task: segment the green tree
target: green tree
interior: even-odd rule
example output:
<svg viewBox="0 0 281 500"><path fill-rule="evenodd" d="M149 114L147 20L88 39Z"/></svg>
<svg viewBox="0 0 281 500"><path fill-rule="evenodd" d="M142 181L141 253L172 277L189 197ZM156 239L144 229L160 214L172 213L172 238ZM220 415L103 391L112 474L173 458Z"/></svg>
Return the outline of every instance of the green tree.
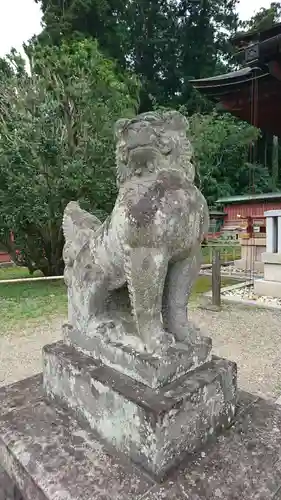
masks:
<svg viewBox="0 0 281 500"><path fill-rule="evenodd" d="M281 2L272 2L269 8L262 7L257 13L248 20L240 23L241 28L246 31L250 31L259 32L270 29L275 24L279 22L281 17Z"/></svg>
<svg viewBox="0 0 281 500"><path fill-rule="evenodd" d="M194 115L191 119L191 135L193 139L195 154L195 161L198 171L198 180L201 188L210 206L220 197L251 193L253 192L253 186L256 193L267 192L271 190L271 182L268 170L265 166L254 163L250 163L251 149L260 133L258 129L238 120L227 113L223 114L214 113L209 115Z"/></svg>
<svg viewBox="0 0 281 500"><path fill-rule="evenodd" d="M180 22L179 39L179 45L180 51L178 59L179 63L179 72L181 80L181 86L179 98L181 104L186 107L189 113L210 110L210 102L208 107L202 100L198 99L198 93L191 88L190 80L210 77L227 71L229 67L228 59L231 54L230 38L236 31L238 23L238 17L235 9L238 2L234 0L227 1L223 0L213 0L189 1L181 0L179 3Z"/></svg>
<svg viewBox="0 0 281 500"><path fill-rule="evenodd" d="M115 158L113 130L114 122L121 116L131 116L137 104L138 86L134 79L117 71L113 63L106 59L98 49L96 42L86 41L63 42L60 46L36 46L29 49L31 75L21 71L13 55L9 58L17 69L0 81L0 224L2 240L14 257L17 249L21 250L20 258L23 264L27 264L30 270L39 269L46 275L60 274L63 268L62 251L64 242L61 227L63 210L70 199L79 200L83 206L102 218L111 211L116 191L114 170ZM9 239L10 230L16 236L13 244Z"/></svg>
<svg viewBox="0 0 281 500"><path fill-rule="evenodd" d="M61 39L73 38L75 35L77 38L86 37L91 37L98 40L99 46L108 57L115 59L125 67L125 46L128 35L127 31L128 27L124 25L124 21L126 9L126 3L122 0L34 0L40 4L43 12L43 20L45 27L39 38L42 42L54 44L60 43Z"/></svg>
<svg viewBox="0 0 281 500"><path fill-rule="evenodd" d="M49 0L37 0L42 6L45 29L42 36L46 42L59 43L60 39L72 36L93 37L97 39L103 52L107 55L117 60L121 67L133 70L142 82L140 111L151 109L155 102L163 106L185 104L190 111L209 109L213 107L196 93L188 81L192 78L212 76L226 67L230 36L235 32L238 20L235 7L239 0L147 0L143 1L135 0L128 2L119 0Z"/></svg>

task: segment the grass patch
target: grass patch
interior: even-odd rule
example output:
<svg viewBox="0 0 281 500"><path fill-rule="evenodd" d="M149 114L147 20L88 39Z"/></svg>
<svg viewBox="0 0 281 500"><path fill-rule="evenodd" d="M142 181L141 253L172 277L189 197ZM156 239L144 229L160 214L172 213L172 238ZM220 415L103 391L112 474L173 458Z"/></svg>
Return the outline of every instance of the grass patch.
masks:
<svg viewBox="0 0 281 500"><path fill-rule="evenodd" d="M10 327L16 323L23 322L34 319L38 320L47 318L56 315L65 314L67 311L67 299L66 288L62 279L55 281L39 281L23 283L0 284L1 325L2 333L5 327Z"/></svg>
<svg viewBox="0 0 281 500"><path fill-rule="evenodd" d="M0 267L0 281L2 280L15 279L30 278L35 277L39 277L43 276L41 272L37 271L32 275L31 276L28 269L24 267L12 266L8 266L6 267Z"/></svg>
<svg viewBox="0 0 281 500"><path fill-rule="evenodd" d="M210 276L199 276L192 290L191 299L192 301L196 301L201 294L210 291L212 287L212 277ZM234 284L237 284L237 280L236 280L229 278L222 278L222 285L223 287L230 286Z"/></svg>
<svg viewBox="0 0 281 500"><path fill-rule="evenodd" d="M1 327L0 332L5 333L6 330L12 327L28 321L39 320L45 320L60 315L66 315L67 311L67 298L66 287L63 280L58 280L54 281L40 281L5 284L0 284ZM191 298L192 302L196 302L201 294L211 289L211 276L200 276L194 285ZM222 282L224 286L230 285L237 282L230 279L224 278Z"/></svg>

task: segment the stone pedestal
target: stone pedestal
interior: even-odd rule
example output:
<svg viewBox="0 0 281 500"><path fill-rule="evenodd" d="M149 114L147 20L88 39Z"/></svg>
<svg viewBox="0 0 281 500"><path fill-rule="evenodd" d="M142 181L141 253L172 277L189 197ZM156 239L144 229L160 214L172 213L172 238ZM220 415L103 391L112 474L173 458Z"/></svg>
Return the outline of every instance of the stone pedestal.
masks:
<svg viewBox="0 0 281 500"><path fill-rule="evenodd" d="M248 271L255 270L253 271L263 272L264 265L262 261L262 253L264 253L266 249L266 238L254 238L244 239L240 238L241 250L241 259L235 261L235 267L242 270Z"/></svg>
<svg viewBox="0 0 281 500"><path fill-rule="evenodd" d="M9 477L0 475L0 480L4 477L4 500L192 500L222 499L227 500L278 500L281 489L281 463L280 459L281 433L281 409L268 402L244 393L240 394L236 416L232 427L197 454L188 455L179 468L168 478L160 483L124 456L98 438L88 425L81 425L66 408L58 411L55 404L48 404L42 390L41 376L37 376L0 389L0 463L5 469Z"/></svg>
<svg viewBox="0 0 281 500"><path fill-rule="evenodd" d="M264 264L264 279L260 279L255 281L254 286L255 293L259 295L281 298L281 254L275 253L267 253L267 252L262 255L262 259Z"/></svg>
<svg viewBox="0 0 281 500"><path fill-rule="evenodd" d="M215 359L157 390L152 389L108 367L78 351L72 347L59 343L44 348L44 368L43 373L44 389L49 399L62 406L72 410L81 422L86 422L104 440L158 478L163 477L169 470L180 462L186 453L195 451L203 446L210 437L216 435L218 431L229 426L234 418L236 403L236 364L224 360Z"/></svg>
<svg viewBox="0 0 281 500"><path fill-rule="evenodd" d="M262 255L262 260L264 267L264 279L258 280L255 281L254 286L255 293L259 295L281 298L281 210L275 210L271 211L265 212L267 237L266 242L266 251Z"/></svg>

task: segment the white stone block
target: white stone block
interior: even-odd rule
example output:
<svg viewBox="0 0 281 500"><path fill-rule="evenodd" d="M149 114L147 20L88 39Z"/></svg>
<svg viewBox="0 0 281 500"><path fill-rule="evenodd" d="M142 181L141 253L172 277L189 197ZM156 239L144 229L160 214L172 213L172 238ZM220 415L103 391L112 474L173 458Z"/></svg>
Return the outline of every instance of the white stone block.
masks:
<svg viewBox="0 0 281 500"><path fill-rule="evenodd" d="M274 253L274 236L275 238L274 231L274 218L272 217L267 217L266 222L266 249L267 253Z"/></svg>
<svg viewBox="0 0 281 500"><path fill-rule="evenodd" d="M256 280L254 284L254 290L255 294L263 296L281 298L281 282L277 282L262 280Z"/></svg>

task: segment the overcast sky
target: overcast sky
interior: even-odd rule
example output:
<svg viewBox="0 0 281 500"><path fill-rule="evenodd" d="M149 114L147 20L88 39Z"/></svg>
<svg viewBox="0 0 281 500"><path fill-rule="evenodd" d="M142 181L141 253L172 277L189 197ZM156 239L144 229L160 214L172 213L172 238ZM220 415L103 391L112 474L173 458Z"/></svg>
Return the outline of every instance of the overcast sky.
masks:
<svg viewBox="0 0 281 500"><path fill-rule="evenodd" d="M20 51L23 42L27 41L33 35L39 33L41 29L40 25L41 15L39 6L32 0L0 0L1 5L0 10L0 57L8 53L13 46ZM268 7L272 0L240 0L239 13L241 19L248 19L257 10L261 7Z"/></svg>

